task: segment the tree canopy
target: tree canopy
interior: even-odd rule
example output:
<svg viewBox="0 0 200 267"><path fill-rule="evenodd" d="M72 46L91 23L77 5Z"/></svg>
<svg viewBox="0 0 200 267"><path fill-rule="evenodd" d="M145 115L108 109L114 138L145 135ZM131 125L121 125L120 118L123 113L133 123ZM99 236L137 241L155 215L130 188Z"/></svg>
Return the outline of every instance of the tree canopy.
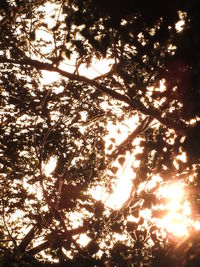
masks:
<svg viewBox="0 0 200 267"><path fill-rule="evenodd" d="M154 266L199 266L199 256L197 252L200 242L191 234L187 242L191 243L190 251L183 242L177 247L176 239L164 234L157 222L167 211L160 206L167 200L159 196L158 191L162 184L170 184L177 182L184 185L185 197L189 201L192 211L191 218L196 220L199 214L200 144L200 52L199 19L197 1L191 0L186 2L178 0L165 2L154 0L150 1L82 0L0 0L0 189L0 266ZM108 205L107 200L115 190L118 171L126 169L127 160L131 161L129 174L131 183L126 200L117 208ZM108 126L112 124L121 135L120 127L126 123L129 127L121 142L116 136L110 136ZM104 66L93 75L95 62L104 62ZM183 255L176 259L174 250L178 255L185 251L190 261ZM146 209L151 213L151 219L147 219L143 214ZM102 198L97 198L97 189L102 190ZM154 180L154 186L149 185Z"/></svg>

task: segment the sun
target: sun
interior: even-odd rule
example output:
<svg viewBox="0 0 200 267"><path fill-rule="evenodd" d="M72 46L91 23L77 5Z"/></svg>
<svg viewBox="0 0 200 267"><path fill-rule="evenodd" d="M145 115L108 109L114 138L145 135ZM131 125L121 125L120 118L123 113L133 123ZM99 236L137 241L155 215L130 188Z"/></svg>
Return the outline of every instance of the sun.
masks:
<svg viewBox="0 0 200 267"><path fill-rule="evenodd" d="M174 236L179 238L184 237L190 234L190 231L194 230L198 230L198 222L192 219L192 211L191 206L187 198L186 185L182 182L177 181L172 183L166 184L163 186L161 185L157 193L157 195L160 199L164 199L165 204L159 206L160 210L164 210L166 212L164 216L157 221L158 225L164 230L170 234Z"/></svg>
<svg viewBox="0 0 200 267"><path fill-rule="evenodd" d="M173 203L173 204L182 200L184 196L184 184L179 182L172 182L174 183L163 185L165 186L161 186L158 192L158 195L166 198Z"/></svg>
<svg viewBox="0 0 200 267"><path fill-rule="evenodd" d="M150 191L159 184L159 187L156 192L157 199L160 199L160 204L152 207L152 210L163 211L165 215L159 218L154 218L151 211L145 212L145 219L153 222L166 233L177 238L182 238L189 235L191 230L200 230L200 222L191 218L193 217L191 206L188 200L187 193L186 184L180 181L164 182L161 176L153 176L152 179L145 184L141 185L140 191L145 190ZM133 164L135 164L134 155L130 153L126 155L126 160L123 167L118 164L118 171L116 174L116 184L111 195L106 192L106 188L100 186L92 189L91 194L93 197L104 202L107 207L114 209L120 209L122 206L130 196L134 198L135 194L134 193L133 187L135 175L132 168ZM52 157L42 166L47 176L51 175L56 166L56 159ZM116 141L117 143L121 143L127 136L124 129L120 131L122 136L115 135ZM111 127L112 136L118 130ZM140 215L144 217L143 210ZM108 135L107 141L108 143L110 135Z"/></svg>

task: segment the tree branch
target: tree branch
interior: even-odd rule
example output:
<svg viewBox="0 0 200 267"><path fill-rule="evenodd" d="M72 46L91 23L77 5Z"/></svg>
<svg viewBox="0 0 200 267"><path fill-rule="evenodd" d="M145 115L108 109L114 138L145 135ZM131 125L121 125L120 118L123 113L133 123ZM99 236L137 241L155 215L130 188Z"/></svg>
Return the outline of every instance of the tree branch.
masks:
<svg viewBox="0 0 200 267"><path fill-rule="evenodd" d="M109 159L115 160L120 155L126 150L127 146L129 146L137 136L147 129L147 128L149 125L153 120L153 118L152 117L148 117L144 119L134 130L122 143L118 145L111 155L110 154Z"/></svg>
<svg viewBox="0 0 200 267"><path fill-rule="evenodd" d="M28 251L27 252L28 255L33 256L38 253L46 249L50 246L50 241L46 241L37 246L33 248Z"/></svg>
<svg viewBox="0 0 200 267"><path fill-rule="evenodd" d="M18 248L21 252L24 252L25 251L27 247L30 243L34 237L37 231L40 231L41 229L39 225L36 225L32 227L23 239L19 245Z"/></svg>
<svg viewBox="0 0 200 267"><path fill-rule="evenodd" d="M145 106L141 101L136 99L132 100L128 97L119 93L118 92L104 86L99 83L94 79L90 79L84 76L79 75L70 73L61 69L54 65L46 62L42 62L26 57L25 59L15 60L6 58L8 57L0 56L0 63L8 63L20 65L31 66L39 70L45 70L53 72L56 72L64 77L65 77L71 80L85 83L91 86L112 97L117 100L121 101L127 104L132 108L141 112L145 115L148 115L153 117L159 121L162 124L181 133L185 132L188 128L186 124L182 121L176 121L171 118L162 116L162 114L160 114L160 110L157 110L151 107L145 107Z"/></svg>
<svg viewBox="0 0 200 267"><path fill-rule="evenodd" d="M27 254L31 256L33 256L38 253L50 247L51 245L51 241L47 240L48 241L45 241L37 246L27 251ZM74 229L68 230L68 234L71 238L71 236L83 233L86 229L84 226L80 226L80 227ZM74 240L71 240L71 242L74 242Z"/></svg>

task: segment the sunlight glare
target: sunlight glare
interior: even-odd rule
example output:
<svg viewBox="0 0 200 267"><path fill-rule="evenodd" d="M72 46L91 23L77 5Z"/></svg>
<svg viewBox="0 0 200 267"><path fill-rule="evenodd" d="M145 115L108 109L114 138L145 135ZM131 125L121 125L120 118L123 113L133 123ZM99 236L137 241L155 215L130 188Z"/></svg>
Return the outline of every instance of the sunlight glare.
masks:
<svg viewBox="0 0 200 267"><path fill-rule="evenodd" d="M141 215L144 219L148 219L151 218L152 211L151 210L146 208L147 209L140 210L140 217Z"/></svg>
<svg viewBox="0 0 200 267"><path fill-rule="evenodd" d="M184 28L185 22L182 20L178 21L175 25L175 27L177 32L181 32Z"/></svg>
<svg viewBox="0 0 200 267"><path fill-rule="evenodd" d="M187 154L184 152L183 151L180 155L176 156L176 160L177 159L185 163L187 162Z"/></svg>
<svg viewBox="0 0 200 267"><path fill-rule="evenodd" d="M91 66L88 68L87 69L86 64L82 64L79 69L80 76L81 75L88 77L86 78L92 79L96 78L96 77L106 73L109 72L114 62L115 61L107 60L108 59L97 60L95 57L92 61Z"/></svg>
<svg viewBox="0 0 200 267"><path fill-rule="evenodd" d="M43 168L46 175L47 176L48 176L53 172L56 167L57 161L55 157L50 157L50 158L46 164L44 164Z"/></svg>
<svg viewBox="0 0 200 267"><path fill-rule="evenodd" d="M134 176L134 174L130 166L127 166L124 172L120 175L117 177L120 177L119 181L115 189L113 194L111 194L106 203L106 205L115 209L119 209L128 198L132 190L132 182L130 178Z"/></svg>
<svg viewBox="0 0 200 267"><path fill-rule="evenodd" d="M92 239L88 237L87 234L80 234L80 236L78 237L79 238L75 240L82 246L85 247L91 240ZM74 237L76 237L75 235Z"/></svg>
<svg viewBox="0 0 200 267"><path fill-rule="evenodd" d="M147 191L150 191L163 181L163 179L158 175L154 175L150 181L148 181L145 187L146 187Z"/></svg>
<svg viewBox="0 0 200 267"><path fill-rule="evenodd" d="M97 187L93 188L90 190L89 191L92 197L98 201L101 200L103 202L105 202L108 197L108 193L106 191L104 187L100 186L95 186Z"/></svg>
<svg viewBox="0 0 200 267"><path fill-rule="evenodd" d="M171 201L175 202L176 201L181 201L183 199L184 195L184 184L182 183L171 183L173 184L162 186L161 186L158 192L158 195L168 199Z"/></svg>
<svg viewBox="0 0 200 267"><path fill-rule="evenodd" d="M188 233L188 220L183 216L180 215L182 214L172 213L168 212L170 213L162 219L161 224L162 227L167 230L167 231L175 236L180 237L186 236Z"/></svg>
<svg viewBox="0 0 200 267"><path fill-rule="evenodd" d="M173 183L168 185L163 186L162 185L158 191L158 195L162 198L166 198L167 202L163 207L164 210L167 210L167 215L166 215L158 221L158 225L168 232L177 237L182 237L188 235L191 228L191 224L193 223L192 219L190 218L191 212L191 208L189 203L186 199L186 193L184 189L184 183L176 182Z"/></svg>
<svg viewBox="0 0 200 267"><path fill-rule="evenodd" d="M59 80L60 76L57 72L51 72L43 70L42 73L42 79L40 80L42 85L46 85L50 84Z"/></svg>
<svg viewBox="0 0 200 267"><path fill-rule="evenodd" d="M194 229L196 230L200 230L200 222L199 221L195 221L194 224Z"/></svg>

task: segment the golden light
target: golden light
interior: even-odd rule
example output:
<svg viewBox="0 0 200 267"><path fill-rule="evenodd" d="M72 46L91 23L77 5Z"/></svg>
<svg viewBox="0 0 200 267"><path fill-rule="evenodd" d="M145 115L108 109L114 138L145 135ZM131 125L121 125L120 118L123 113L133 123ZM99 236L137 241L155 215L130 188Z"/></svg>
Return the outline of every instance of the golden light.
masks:
<svg viewBox="0 0 200 267"><path fill-rule="evenodd" d="M126 164L124 169L120 166L119 165L120 168L117 174L118 181L116 187L114 188L114 192L110 196L106 202L106 205L115 209L119 209L128 198L129 197L132 190L132 180L135 176L135 175L131 167L132 166L132 162L130 159Z"/></svg>
<svg viewBox="0 0 200 267"><path fill-rule="evenodd" d="M167 216L162 219L162 227L167 230L167 231L175 236L180 237L186 236L188 233L188 222L184 217L177 213L169 213Z"/></svg>
<svg viewBox="0 0 200 267"><path fill-rule="evenodd" d="M74 237L78 243L82 246L86 246L91 240L92 239L88 237L87 234L83 233L85 234L81 234L77 237L78 236L74 236Z"/></svg>
<svg viewBox="0 0 200 267"><path fill-rule="evenodd" d="M196 229L200 229L200 222L191 220L191 208L189 203L185 198L185 184L180 182L175 182L168 184L163 184L163 179L159 176L154 176L147 184L141 187L141 191L145 189L149 191L160 183L161 185L157 193L157 196L166 200L164 205L160 208L167 211L167 214L163 217L157 220L157 225L166 232L178 238L180 238L188 235L191 228ZM104 202L109 208L118 209L125 203L133 189L132 182L135 177L135 173L133 172L132 165L136 168L139 167L139 161L134 160L134 154L127 153L124 166L122 166L116 162L114 163L119 169L116 175L116 184L113 189L113 194L109 195L106 191L106 189L100 186L92 189L91 194L93 197ZM108 134L105 141L106 143L106 151L109 155L115 148L115 147L123 142L131 131L137 126L138 118L137 116L134 117L114 126L112 123L108 123ZM99 75L100 70L102 74L102 68L105 72L109 71L109 64L105 61L100 64L100 62L94 61L95 68L92 67L88 69L81 68L81 74L91 78ZM46 175L49 176L56 166L56 161L54 158L50 158L48 162L44 165ZM151 210L140 211L140 215L146 220L153 220ZM187 161L186 154L182 153L174 160L174 164L178 165L178 160L184 162ZM111 143L110 138L115 138L116 141L111 151L107 150ZM81 236L79 242L85 244L89 242L85 236ZM160 84L161 90L165 90L164 80ZM139 145L139 140L138 138L134 141ZM48 78L46 75L45 81L49 83ZM56 75L52 78L57 79ZM101 67L105 65L105 68Z"/></svg>
<svg viewBox="0 0 200 267"><path fill-rule="evenodd" d="M184 28L185 22L182 20L178 21L175 25L175 27L177 32L181 32Z"/></svg>
<svg viewBox="0 0 200 267"><path fill-rule="evenodd" d="M81 64L79 71L80 75L86 76L86 77L91 79L95 78L100 75L104 74L110 71L111 68L114 63L114 61L113 60L101 59L103 60L98 60L95 58L92 60L91 67L87 68L86 65L87 64Z"/></svg>
<svg viewBox="0 0 200 267"><path fill-rule="evenodd" d="M181 201L184 195L184 184L182 183L177 182L169 185L167 183L165 186L161 186L158 192L158 195L168 199L173 202L177 202Z"/></svg>
<svg viewBox="0 0 200 267"><path fill-rule="evenodd" d="M133 153L127 152L125 156L126 159L122 167L116 160L113 164L114 166L118 167L118 171L116 174L116 184L113 189L113 193L107 198L106 205L114 209L119 209L126 201L130 197L131 192L134 194L133 182L132 182L135 177L135 174L132 167L134 166L135 168L139 167L139 161L135 160L135 154L140 151L138 146L138 150ZM137 126L138 122L138 116L134 116L123 121L120 125L113 125L112 123L108 123L108 134L105 139L106 146L106 152L110 154L110 151L108 151L108 148L111 144L110 139L115 137L115 144L113 144L113 148L111 151L115 150L116 146L122 143L128 136ZM139 137L134 140L134 145L139 145Z"/></svg>
<svg viewBox="0 0 200 267"><path fill-rule="evenodd" d="M198 231L200 230L200 222L199 221L195 221L194 224L194 229Z"/></svg>
<svg viewBox="0 0 200 267"><path fill-rule="evenodd" d="M187 236L192 228L195 228L192 226L195 222L192 219L191 213L191 209L190 204L187 200L184 183L179 182L175 182L173 183L168 185L166 184L165 186L161 186L158 192L159 197L163 198L166 200L166 204L160 206L160 208L166 211L167 213L164 217L158 220L158 224L161 228L174 236L178 237L182 237Z"/></svg>
<svg viewBox="0 0 200 267"><path fill-rule="evenodd" d="M178 10L179 20L175 25L175 28L177 32L179 32L183 31L185 23L185 19L187 16L187 14L185 12L179 11Z"/></svg>
<svg viewBox="0 0 200 267"><path fill-rule="evenodd" d="M49 176L54 170L56 166L57 162L56 158L54 157L50 157L47 163L43 165L44 173L45 171L46 176Z"/></svg>
<svg viewBox="0 0 200 267"><path fill-rule="evenodd" d="M140 216L147 220L154 222L163 230L163 237L168 237L167 233L177 238L182 238L189 235L190 231L200 229L200 223L192 219L192 213L190 204L187 199L186 185L184 182L176 181L168 183L164 183L162 177L156 175L150 180L141 184L137 192L141 192L144 190L150 191L157 186L159 186L156 196L164 201L164 203L156 208L165 211L165 216L155 220L151 209L140 210ZM139 167L139 163L135 161L134 154L126 154L126 161L123 167L118 164L119 170L116 175L117 183L113 189L114 193L109 196L105 194L105 190L98 189L101 194L98 194L99 198L108 206L114 209L119 209L125 203L133 189L132 184L135 174L131 166ZM106 149L110 144L110 139L111 137L116 139L116 145L119 145L127 137L130 130L127 126L131 125L131 127L137 124L137 119L132 123L128 123L118 131L119 125L115 126L111 125L108 128L109 132L106 138ZM177 166L179 161L186 162L187 158L185 153L181 152L181 154L176 157ZM139 139L135 139L137 144L139 150ZM113 163L117 166L117 162ZM134 199L134 192L132 196ZM145 223L146 227L149 226Z"/></svg>

